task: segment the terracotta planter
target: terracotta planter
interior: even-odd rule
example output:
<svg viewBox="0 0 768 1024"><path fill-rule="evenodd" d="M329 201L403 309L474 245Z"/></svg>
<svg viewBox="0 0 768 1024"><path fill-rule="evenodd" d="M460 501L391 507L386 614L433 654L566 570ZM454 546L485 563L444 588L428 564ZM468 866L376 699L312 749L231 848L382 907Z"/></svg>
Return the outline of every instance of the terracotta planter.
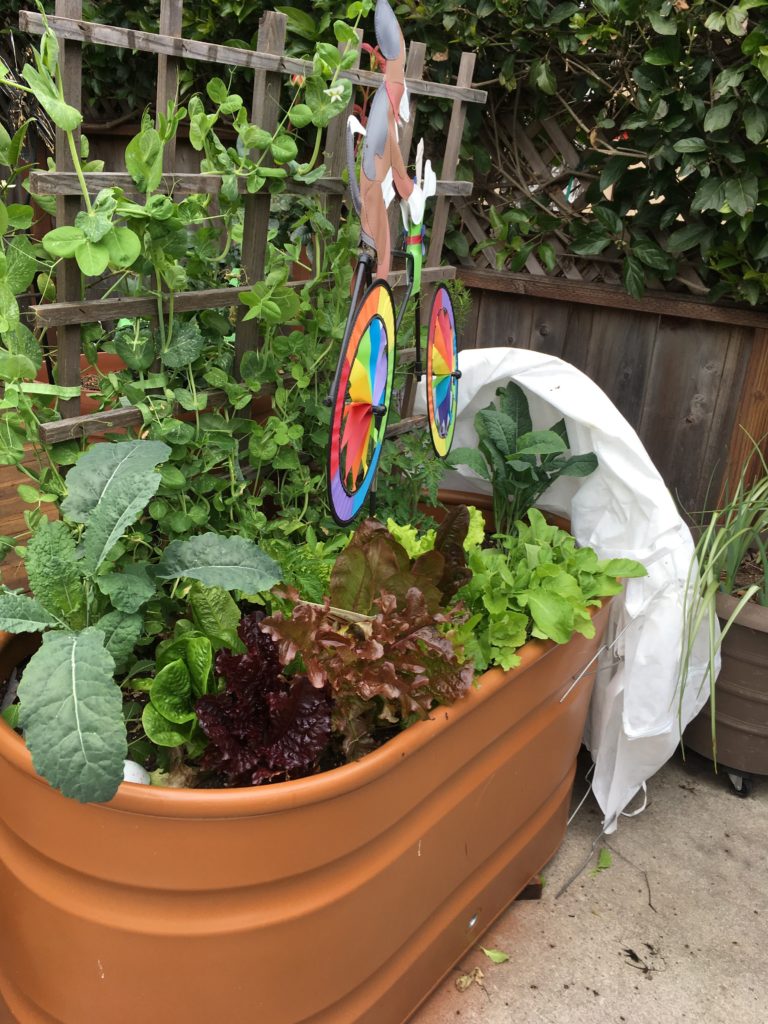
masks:
<svg viewBox="0 0 768 1024"><path fill-rule="evenodd" d="M742 609L723 641L721 650L722 668L716 682L716 703L715 720L718 763L742 773L768 774L768 608L750 603ZM684 746L713 759L710 702L702 710L684 732ZM727 621L739 601L730 595L718 594L716 607L720 621Z"/></svg>
<svg viewBox="0 0 768 1024"><path fill-rule="evenodd" d="M100 352L97 357L97 368L90 364L84 355L80 355L80 368L82 388L80 402L80 414L84 415L98 411L99 405L98 399L94 397L98 392L95 383L99 374L105 374L122 370L126 368L124 361L118 356L113 354ZM44 364L37 376L38 380L48 383L48 376L46 365Z"/></svg>
<svg viewBox="0 0 768 1024"><path fill-rule="evenodd" d="M466 698L409 729L361 761L312 778L257 789L221 790L166 790L125 784L106 806L69 802L35 775L22 739L0 721L0 916L2 993L21 1024L131 1024L140 1019L231 1024L401 1024L558 848L564 834L576 759L591 692L591 672L560 702L572 679L595 654L608 616L605 605L596 615L597 637L560 646L533 641L522 649L522 665L514 672L488 671ZM28 639L0 635L0 677L23 655Z"/></svg>

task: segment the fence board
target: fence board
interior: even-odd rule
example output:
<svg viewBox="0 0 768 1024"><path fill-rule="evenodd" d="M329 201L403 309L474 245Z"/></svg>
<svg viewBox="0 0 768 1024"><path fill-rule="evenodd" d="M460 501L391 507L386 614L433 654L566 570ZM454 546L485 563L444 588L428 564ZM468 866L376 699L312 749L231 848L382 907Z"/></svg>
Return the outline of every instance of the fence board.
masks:
<svg viewBox="0 0 768 1024"><path fill-rule="evenodd" d="M461 268L458 275L468 287L502 292L512 295L528 295L552 300L652 313L679 318L766 328L768 324L768 314L747 308L713 305L702 299L668 293L649 291L640 300L630 296L623 287L604 284L495 271Z"/></svg>
<svg viewBox="0 0 768 1024"><path fill-rule="evenodd" d="M641 438L670 489L684 510L697 511L716 501L729 466L738 469L750 443L738 426L743 422L758 439L768 432L768 329L758 330L738 322L745 310L718 309L724 318L731 314L737 322L707 322L678 315L662 316L653 308L641 311L570 298L571 290L558 281L559 290L568 291L569 302L498 290L498 275L490 275L493 290L472 288L473 306L462 336L462 348L507 345L555 354L581 369L604 390ZM463 281L485 280L485 273L458 271ZM668 298L687 309L692 300Z"/></svg>
<svg viewBox="0 0 768 1024"><path fill-rule="evenodd" d="M732 480L736 479L740 470L752 449L753 441L761 443L763 453L768 455L768 328L755 331L744 375L744 382L739 399L739 404L734 416L734 428L731 436L727 463Z"/></svg>

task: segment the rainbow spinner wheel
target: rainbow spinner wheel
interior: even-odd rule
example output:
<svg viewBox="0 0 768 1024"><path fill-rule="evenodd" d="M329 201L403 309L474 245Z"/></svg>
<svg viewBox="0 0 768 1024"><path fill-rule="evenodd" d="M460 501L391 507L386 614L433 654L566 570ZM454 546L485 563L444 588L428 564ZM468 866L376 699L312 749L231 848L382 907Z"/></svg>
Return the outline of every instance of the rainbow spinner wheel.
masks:
<svg viewBox="0 0 768 1024"><path fill-rule="evenodd" d="M428 328L426 382L428 420L432 443L437 456L444 459L447 455L452 445L457 413L459 372L458 367L458 345L454 314L449 292L442 286L437 289L432 303Z"/></svg>
<svg viewBox="0 0 768 1024"><path fill-rule="evenodd" d="M363 298L343 344L341 357L342 369L332 396L330 442L328 456L328 476L330 507L334 518L341 526L349 523L358 513L374 481L387 423L394 377L396 324L393 298L388 283L378 279L370 287Z"/></svg>

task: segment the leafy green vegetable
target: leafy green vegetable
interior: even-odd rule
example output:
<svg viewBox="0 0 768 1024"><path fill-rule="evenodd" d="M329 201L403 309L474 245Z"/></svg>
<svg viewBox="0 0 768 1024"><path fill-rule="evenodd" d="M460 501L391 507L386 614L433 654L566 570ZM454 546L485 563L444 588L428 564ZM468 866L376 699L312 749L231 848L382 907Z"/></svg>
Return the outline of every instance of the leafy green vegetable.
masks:
<svg viewBox="0 0 768 1024"><path fill-rule="evenodd" d="M210 587L220 587L226 590L238 590L251 594L266 591L280 581L281 575L279 566L254 543L238 536L224 537L210 532L182 541L173 541L164 551L157 569L157 578L170 580L184 577L198 580Z"/></svg>
<svg viewBox="0 0 768 1024"><path fill-rule="evenodd" d="M527 523L518 521L516 535L501 539L500 546L489 548L478 547L470 552L469 561L472 577L457 595L470 610L470 618L458 630L458 638L480 671L494 663L507 670L519 664L517 649L531 637L567 643L576 631L587 637L595 635L589 606L599 605L602 597L617 593L622 589L617 577L645 576L646 570L638 563L628 559L600 561L593 549L579 548L571 535L548 523L537 509L529 509Z"/></svg>
<svg viewBox="0 0 768 1024"><path fill-rule="evenodd" d="M560 476L584 477L590 474L597 466L596 456L591 453L568 457L568 439L564 421L560 420L550 430L533 431L526 393L511 380L505 388L497 389L498 409L492 404L476 414L474 423L478 436L478 449L461 448L452 450L447 463L453 466L465 465L492 482L495 526L499 534L511 534L515 523Z"/></svg>
<svg viewBox="0 0 768 1024"><path fill-rule="evenodd" d="M45 634L41 648L32 656L19 685L20 711L19 720L37 772L68 796L81 801L102 801L111 799L123 777L123 762L128 753L120 690L113 682L114 660L104 646L104 633L99 629L90 627L78 632L59 630Z"/></svg>
<svg viewBox="0 0 768 1024"><path fill-rule="evenodd" d="M383 592L376 602L377 613L360 621L347 622L326 603L321 606L295 602L289 618L279 612L264 620L260 628L277 643L281 663L288 666L299 654L313 686L328 687L333 697L333 729L342 735L345 756L356 759L371 748L376 719L403 725L416 718L425 718L435 703L452 703L466 691L473 678L472 662L465 659L460 645L454 648L453 635L445 630L447 623L460 618L431 610L418 587L409 588L403 606L392 593Z"/></svg>

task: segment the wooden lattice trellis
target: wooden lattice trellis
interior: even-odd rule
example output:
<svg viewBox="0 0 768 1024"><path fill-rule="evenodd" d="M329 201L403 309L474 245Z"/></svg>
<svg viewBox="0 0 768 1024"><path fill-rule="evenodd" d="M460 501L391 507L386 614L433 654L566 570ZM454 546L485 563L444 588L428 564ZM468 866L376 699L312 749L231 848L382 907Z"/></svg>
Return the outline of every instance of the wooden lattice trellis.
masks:
<svg viewBox="0 0 768 1024"><path fill-rule="evenodd" d="M484 180L475 182L474 196L457 198L457 207L467 239L483 247L473 259L463 261L478 268L505 269L499 264L500 246L486 244L493 236L488 210L495 205L500 211L511 206L524 209L531 204L566 221L588 214L587 188L595 176L583 168L585 154L573 140L578 126L574 120L570 139L567 131L568 117L526 118L511 99L502 99L486 112L489 148L492 155L492 168ZM522 267L514 268L530 274L600 284L620 285L622 254L610 246L601 255L581 256L569 252L567 235L556 228L540 240L549 244L555 255L555 268L547 269L534 250L528 254ZM692 265L686 262L679 270L677 284L695 295L704 295L709 291ZM661 286L649 271L648 284L651 288Z"/></svg>
<svg viewBox="0 0 768 1024"><path fill-rule="evenodd" d="M277 127L284 77L311 73L311 62L285 56L286 15L267 11L261 20L256 51L185 39L181 35L183 0L161 0L159 32L153 33L82 21L82 0L56 0L55 13L47 21L59 40L64 99L73 106L81 107L82 47L84 43L131 49L158 55L156 109L163 112L177 91L179 63L183 59L254 69L251 120L270 131ZM469 196L472 184L455 179L467 103L485 103L486 93L471 86L475 55L463 53L456 85L425 81L422 76L425 62L425 45L415 42L409 47L406 76L411 99L411 118L401 136L401 149L408 164L419 96L439 97L453 101L423 281L435 282L454 278L456 268L439 266L451 198ZM71 387L80 385L81 325L127 317L157 318L156 297L81 298L81 275L74 259L60 261L57 272L57 302L32 306L39 325L55 329L58 354L58 384ZM175 312L195 311L232 305L238 294L264 278L271 196L268 192L246 196L242 258L244 285L174 293ZM30 183L33 193L57 197L57 225L72 225L81 205L80 190L64 133L56 131L56 172L33 171ZM338 225L346 186L343 181L345 113L332 120L326 134L324 149L329 175L310 186L287 180L286 193L324 195L328 219ZM63 420L42 426L43 440L50 442L102 432L106 429L140 425L140 413L129 407L81 416L78 399L60 402ZM175 151L172 143L165 148L162 189L175 195L219 192L221 175L174 172ZM236 367L244 353L259 346L258 322L244 321L242 308L238 312L235 341ZM128 174L121 171L85 174L88 192L119 185L128 195L138 195ZM342 73L354 83L371 88L380 85L382 75L355 67ZM45 31L42 15L25 10L20 16L20 28L36 35ZM411 417L391 428L394 434L423 423L424 418ZM208 392L209 405L222 404L227 397L219 392ZM389 279L393 287L403 282L403 272L394 272Z"/></svg>

